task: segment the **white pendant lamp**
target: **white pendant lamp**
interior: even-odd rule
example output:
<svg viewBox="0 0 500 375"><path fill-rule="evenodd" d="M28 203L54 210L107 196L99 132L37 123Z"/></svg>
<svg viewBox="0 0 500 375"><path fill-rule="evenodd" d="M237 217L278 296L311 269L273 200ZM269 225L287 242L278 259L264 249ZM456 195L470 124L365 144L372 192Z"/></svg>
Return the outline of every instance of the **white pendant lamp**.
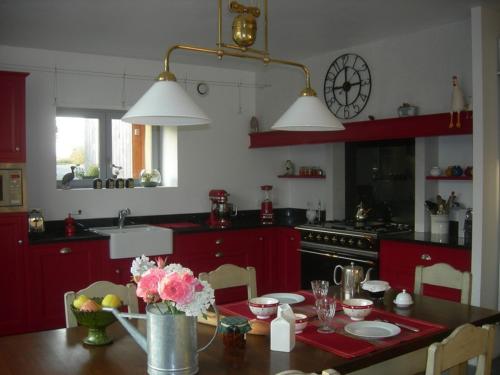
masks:
<svg viewBox="0 0 500 375"><path fill-rule="evenodd" d="M191 98L178 82L174 80L159 80L153 84L150 88L122 118L121 120L129 123L153 125L174 126L207 125L211 123L210 119L206 114Z"/></svg>
<svg viewBox="0 0 500 375"><path fill-rule="evenodd" d="M271 128L273 130L300 131L337 131L345 129L341 122L330 112L317 96L309 95L307 96L300 96L277 121Z"/></svg>

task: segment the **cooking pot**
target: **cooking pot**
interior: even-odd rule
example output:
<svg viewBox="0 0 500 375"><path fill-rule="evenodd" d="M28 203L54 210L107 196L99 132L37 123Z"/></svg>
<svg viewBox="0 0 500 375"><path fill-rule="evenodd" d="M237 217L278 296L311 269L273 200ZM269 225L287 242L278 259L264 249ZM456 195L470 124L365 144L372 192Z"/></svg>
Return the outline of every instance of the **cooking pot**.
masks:
<svg viewBox="0 0 500 375"><path fill-rule="evenodd" d="M371 210L371 208L364 208L363 206L363 202L360 202L358 206L357 205L357 210L355 216L356 221L364 221L368 218L368 214Z"/></svg>

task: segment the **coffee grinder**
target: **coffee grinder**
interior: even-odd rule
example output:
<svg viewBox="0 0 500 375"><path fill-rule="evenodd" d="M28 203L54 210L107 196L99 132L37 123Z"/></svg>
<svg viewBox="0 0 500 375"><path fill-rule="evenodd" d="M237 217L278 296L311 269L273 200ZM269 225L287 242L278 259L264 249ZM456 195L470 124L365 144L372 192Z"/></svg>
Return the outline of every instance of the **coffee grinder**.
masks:
<svg viewBox="0 0 500 375"><path fill-rule="evenodd" d="M230 217L236 215L233 211L233 205L230 203L228 203L228 198L229 194L224 190L209 190L209 198L211 202L211 206L209 218L208 223L211 228L228 228L231 224Z"/></svg>
<svg viewBox="0 0 500 375"><path fill-rule="evenodd" d="M261 224L273 224L274 222L273 206L272 201L272 196L271 192L273 187L270 185L262 185L261 189L263 193L263 197L261 202L260 217Z"/></svg>

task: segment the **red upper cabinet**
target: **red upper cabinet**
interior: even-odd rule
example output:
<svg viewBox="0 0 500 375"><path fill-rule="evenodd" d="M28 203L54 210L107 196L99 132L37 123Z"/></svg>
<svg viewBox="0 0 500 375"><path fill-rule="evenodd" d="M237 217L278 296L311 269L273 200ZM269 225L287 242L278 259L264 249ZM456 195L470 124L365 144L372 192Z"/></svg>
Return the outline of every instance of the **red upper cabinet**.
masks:
<svg viewBox="0 0 500 375"><path fill-rule="evenodd" d="M0 162L9 162L18 163L25 162L26 156L25 123L25 79L28 73L21 73L0 71Z"/></svg>

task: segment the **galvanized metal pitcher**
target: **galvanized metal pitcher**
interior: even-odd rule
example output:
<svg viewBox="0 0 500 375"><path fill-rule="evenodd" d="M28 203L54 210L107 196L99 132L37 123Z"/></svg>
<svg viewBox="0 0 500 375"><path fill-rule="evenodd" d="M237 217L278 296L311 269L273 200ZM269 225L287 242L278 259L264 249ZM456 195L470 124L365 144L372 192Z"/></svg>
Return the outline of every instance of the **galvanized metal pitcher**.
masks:
<svg viewBox="0 0 500 375"><path fill-rule="evenodd" d="M161 311L159 305L148 305L146 308L146 314L138 314L122 313L115 309L105 308L104 310L111 311L139 345L148 354L148 374L153 375L189 375L198 373L198 353L208 347L216 337L217 329L215 331L213 336L207 344L198 350L197 345L197 318L180 314L169 314ZM147 337L144 337L126 318L147 319ZM217 313L217 326L219 321Z"/></svg>

